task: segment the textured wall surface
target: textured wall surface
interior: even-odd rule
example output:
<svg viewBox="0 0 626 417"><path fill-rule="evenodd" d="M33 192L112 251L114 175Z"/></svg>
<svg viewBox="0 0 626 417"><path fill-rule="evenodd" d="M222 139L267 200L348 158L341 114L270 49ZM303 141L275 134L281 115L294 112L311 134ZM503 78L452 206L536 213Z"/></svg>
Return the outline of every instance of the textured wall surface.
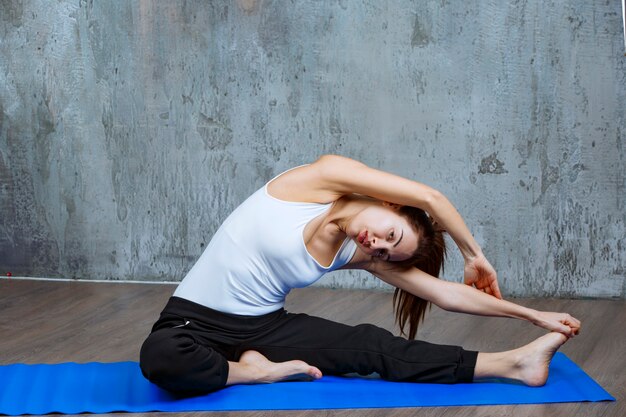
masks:
<svg viewBox="0 0 626 417"><path fill-rule="evenodd" d="M0 272L16 275L93 279L180 280L229 212L273 175L325 153L338 153L439 188L456 205L498 272L505 295L626 296L626 137L626 72L619 1L598 0L552 1L268 1L0 1ZM348 287L381 287L377 280L362 273L344 273L327 276L321 284ZM459 256L454 250L446 271L447 279L459 280L462 272Z"/></svg>

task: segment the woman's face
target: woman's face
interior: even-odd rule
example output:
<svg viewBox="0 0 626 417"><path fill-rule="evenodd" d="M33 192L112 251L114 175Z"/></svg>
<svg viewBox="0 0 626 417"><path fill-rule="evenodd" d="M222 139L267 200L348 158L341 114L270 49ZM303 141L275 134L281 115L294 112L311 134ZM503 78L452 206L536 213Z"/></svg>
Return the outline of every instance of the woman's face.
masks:
<svg viewBox="0 0 626 417"><path fill-rule="evenodd" d="M347 228L346 233L356 242L359 249L371 256L392 262L405 260L411 257L418 247L418 236L406 218L398 213L398 206L386 204L368 206L357 214Z"/></svg>

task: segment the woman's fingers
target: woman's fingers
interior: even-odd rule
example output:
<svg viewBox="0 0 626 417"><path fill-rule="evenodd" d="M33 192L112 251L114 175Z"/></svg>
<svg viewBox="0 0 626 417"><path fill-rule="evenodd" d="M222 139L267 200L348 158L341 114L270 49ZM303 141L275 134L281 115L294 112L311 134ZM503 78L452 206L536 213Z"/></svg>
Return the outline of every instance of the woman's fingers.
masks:
<svg viewBox="0 0 626 417"><path fill-rule="evenodd" d="M477 289L485 293L493 296L499 299L502 299L502 297L497 280L497 274L495 270L483 255L474 258L466 260L464 271L464 282L469 285L473 285Z"/></svg>
<svg viewBox="0 0 626 417"><path fill-rule="evenodd" d="M568 333L567 333L569 337L573 337L579 334L580 332L580 328L581 324L579 320L575 318L568 314L564 314L564 317L560 320L562 324L568 328Z"/></svg>
<svg viewBox="0 0 626 417"><path fill-rule="evenodd" d="M499 286L496 279L492 282L492 286L491 291L492 289L492 295L499 299L502 299L502 297L501 293L499 289Z"/></svg>
<svg viewBox="0 0 626 417"><path fill-rule="evenodd" d="M573 335L575 335L579 334L580 330L581 322L575 318L568 314L567 313L563 323L569 326L571 330Z"/></svg>
<svg viewBox="0 0 626 417"><path fill-rule="evenodd" d="M566 313L546 312L541 312L539 315L539 320L534 322L536 324L549 330L559 332L571 338L579 334L580 330L580 321Z"/></svg>
<svg viewBox="0 0 626 417"><path fill-rule="evenodd" d="M556 331L561 333L567 336L570 338L574 336L573 329L563 321L559 320L558 322L553 324L552 326L552 331ZM551 330L549 327L548 326L548 330Z"/></svg>

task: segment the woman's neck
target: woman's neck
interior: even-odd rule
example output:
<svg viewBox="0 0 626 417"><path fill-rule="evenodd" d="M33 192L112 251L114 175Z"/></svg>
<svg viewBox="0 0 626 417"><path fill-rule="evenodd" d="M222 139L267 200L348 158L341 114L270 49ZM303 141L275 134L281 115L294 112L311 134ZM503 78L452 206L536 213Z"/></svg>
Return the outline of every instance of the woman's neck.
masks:
<svg viewBox="0 0 626 417"><path fill-rule="evenodd" d="M339 232L343 234L345 239L346 231L348 226L356 215L366 208L376 204L380 204L379 201L366 196L352 194L350 195L346 195L335 201L324 220L320 229L332 233L334 228L336 234Z"/></svg>

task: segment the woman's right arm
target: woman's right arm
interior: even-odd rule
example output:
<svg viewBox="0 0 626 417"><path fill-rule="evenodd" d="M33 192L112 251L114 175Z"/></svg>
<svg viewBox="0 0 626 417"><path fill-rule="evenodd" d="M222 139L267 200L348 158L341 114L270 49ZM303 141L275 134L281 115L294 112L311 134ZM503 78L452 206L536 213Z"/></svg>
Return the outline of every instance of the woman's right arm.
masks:
<svg viewBox="0 0 626 417"><path fill-rule="evenodd" d="M429 301L435 304L444 310L485 316L504 317L523 319L546 329L559 332L571 337L579 333L580 321L565 313L547 312L534 310L511 302L496 298L469 286L435 278L416 268L409 268L404 270L390 269L388 264L380 262L373 265L367 269L379 278L395 287L400 288L416 296Z"/></svg>
<svg viewBox="0 0 626 417"><path fill-rule="evenodd" d="M447 198L438 191L424 184L389 173L371 168L360 162L344 157L333 155L325 155L310 166L311 171L316 173L317 186L338 197L345 194L356 193L370 196L380 200L398 204L416 207L426 211L455 241L465 260L465 283L498 298L502 298L497 281L497 274L483 255L482 250L473 237L461 216Z"/></svg>

